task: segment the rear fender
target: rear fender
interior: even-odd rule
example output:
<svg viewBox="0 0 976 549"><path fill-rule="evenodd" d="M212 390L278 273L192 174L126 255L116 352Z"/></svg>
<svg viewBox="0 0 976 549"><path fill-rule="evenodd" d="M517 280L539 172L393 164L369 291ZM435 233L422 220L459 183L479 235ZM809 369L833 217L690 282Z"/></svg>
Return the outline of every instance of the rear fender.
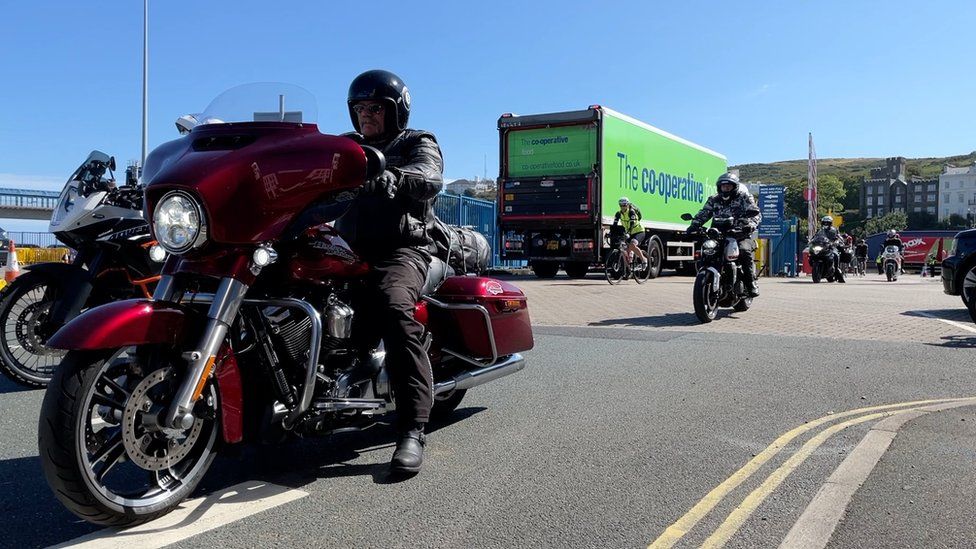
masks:
<svg viewBox="0 0 976 549"><path fill-rule="evenodd" d="M181 341L188 328L187 324L195 318L196 314L173 303L140 299L132 299L104 305L91 309L76 317L56 332L45 344L50 347L67 350L89 350L110 349L134 345L151 344L165 344L174 345Z"/></svg>

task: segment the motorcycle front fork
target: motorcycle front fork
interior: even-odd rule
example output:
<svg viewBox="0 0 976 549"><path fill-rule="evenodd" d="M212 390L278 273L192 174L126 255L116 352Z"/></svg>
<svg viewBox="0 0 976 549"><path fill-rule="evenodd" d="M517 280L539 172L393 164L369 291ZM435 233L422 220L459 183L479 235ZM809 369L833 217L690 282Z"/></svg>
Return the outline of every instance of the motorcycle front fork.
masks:
<svg viewBox="0 0 976 549"><path fill-rule="evenodd" d="M171 428L186 429L191 427L195 418L192 412L193 404L199 399L207 379L213 369L217 354L231 324L237 315L248 289L247 285L233 278L222 278L219 284L207 314L207 322L198 344L191 350L184 352L181 357L187 362L188 368L174 399L163 418L164 425ZM171 301L177 291L172 276L162 276L152 298L157 301Z"/></svg>

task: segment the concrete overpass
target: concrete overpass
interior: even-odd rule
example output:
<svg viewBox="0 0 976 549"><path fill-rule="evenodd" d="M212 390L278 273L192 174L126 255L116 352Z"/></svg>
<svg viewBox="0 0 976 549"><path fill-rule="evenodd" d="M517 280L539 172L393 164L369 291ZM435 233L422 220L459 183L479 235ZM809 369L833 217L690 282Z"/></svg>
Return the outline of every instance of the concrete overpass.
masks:
<svg viewBox="0 0 976 549"><path fill-rule="evenodd" d="M60 191L51 191L27 189L0 188L0 218L35 220L49 220L57 204L60 195Z"/></svg>

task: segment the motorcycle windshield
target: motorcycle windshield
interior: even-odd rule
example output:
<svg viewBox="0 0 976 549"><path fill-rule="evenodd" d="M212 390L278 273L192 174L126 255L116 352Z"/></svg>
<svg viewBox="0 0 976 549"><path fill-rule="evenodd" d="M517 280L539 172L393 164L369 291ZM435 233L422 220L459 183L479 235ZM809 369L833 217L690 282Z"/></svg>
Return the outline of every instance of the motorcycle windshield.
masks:
<svg viewBox="0 0 976 549"><path fill-rule="evenodd" d="M91 152L84 162L74 171L65 184L60 195L58 203L52 214L49 224L49 229L52 233L58 231L63 220L71 213L77 202L91 192L96 174L93 170L97 165L108 166L111 156L96 150ZM97 174L102 183L109 181L101 174ZM104 173L104 168L97 170Z"/></svg>
<svg viewBox="0 0 976 549"><path fill-rule="evenodd" d="M316 124L318 111L314 96L305 89L295 85L275 82L261 82L241 85L227 90L214 99L210 104L198 117L198 125L249 122L276 123L293 123Z"/></svg>

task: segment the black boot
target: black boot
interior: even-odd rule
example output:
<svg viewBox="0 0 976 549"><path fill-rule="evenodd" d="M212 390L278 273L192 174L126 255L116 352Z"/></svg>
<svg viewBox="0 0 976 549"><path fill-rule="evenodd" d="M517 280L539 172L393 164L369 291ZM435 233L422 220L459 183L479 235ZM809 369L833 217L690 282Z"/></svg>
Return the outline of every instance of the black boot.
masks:
<svg viewBox="0 0 976 549"><path fill-rule="evenodd" d="M399 436L396 448L390 466L392 472L403 474L414 474L419 472L423 461L423 451L425 443L424 424L418 423L409 430L402 432Z"/></svg>

